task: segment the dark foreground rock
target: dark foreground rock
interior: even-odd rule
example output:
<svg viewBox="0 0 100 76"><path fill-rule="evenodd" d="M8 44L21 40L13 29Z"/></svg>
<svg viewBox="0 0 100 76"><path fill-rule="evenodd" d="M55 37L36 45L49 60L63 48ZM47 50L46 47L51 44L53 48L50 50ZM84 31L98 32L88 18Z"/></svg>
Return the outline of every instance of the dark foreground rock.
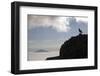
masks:
<svg viewBox="0 0 100 76"><path fill-rule="evenodd" d="M88 39L87 41L88 37L86 34L80 34L77 36L73 37L68 40L64 42L64 45L63 43L60 49L60 55L56 57L51 57L47 58L47 60L51 60L62 59L73 59L86 58L88 57L88 47L87 49L88 43Z"/></svg>

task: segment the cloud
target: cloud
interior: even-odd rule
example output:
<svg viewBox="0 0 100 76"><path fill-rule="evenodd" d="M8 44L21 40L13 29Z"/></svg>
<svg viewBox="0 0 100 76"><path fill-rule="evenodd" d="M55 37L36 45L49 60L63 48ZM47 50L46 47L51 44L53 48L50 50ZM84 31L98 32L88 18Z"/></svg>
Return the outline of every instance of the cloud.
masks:
<svg viewBox="0 0 100 76"><path fill-rule="evenodd" d="M78 22L82 21L80 22L87 22L88 21L88 17L76 17L76 21Z"/></svg>
<svg viewBox="0 0 100 76"><path fill-rule="evenodd" d="M70 33L71 31L73 34L77 32L78 33L79 33L78 29L80 28L84 34L87 34L88 32L88 18L86 17L69 17L68 19L69 25L71 29Z"/></svg>
<svg viewBox="0 0 100 76"><path fill-rule="evenodd" d="M29 14L28 17L28 26L29 30L32 29L36 28L37 27L50 27L58 32L67 32L71 29L74 29L71 27L73 24L74 28L77 27L82 27L80 26L84 27L88 27L84 25L87 25L88 21L88 17L76 17L78 16L74 17L68 17L54 16L50 16L36 15Z"/></svg>
<svg viewBox="0 0 100 76"><path fill-rule="evenodd" d="M52 16L38 16L32 15L28 15L28 28L31 29L38 27L50 27L54 29L58 32L66 32L70 29L69 24L69 23L66 19L66 17Z"/></svg>

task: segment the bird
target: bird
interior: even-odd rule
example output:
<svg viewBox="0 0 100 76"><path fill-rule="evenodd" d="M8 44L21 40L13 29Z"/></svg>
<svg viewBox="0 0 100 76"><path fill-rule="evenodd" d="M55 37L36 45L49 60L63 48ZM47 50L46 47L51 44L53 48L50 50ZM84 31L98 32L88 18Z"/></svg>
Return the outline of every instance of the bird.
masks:
<svg viewBox="0 0 100 76"><path fill-rule="evenodd" d="M79 28L78 30L80 35L83 33L81 29Z"/></svg>

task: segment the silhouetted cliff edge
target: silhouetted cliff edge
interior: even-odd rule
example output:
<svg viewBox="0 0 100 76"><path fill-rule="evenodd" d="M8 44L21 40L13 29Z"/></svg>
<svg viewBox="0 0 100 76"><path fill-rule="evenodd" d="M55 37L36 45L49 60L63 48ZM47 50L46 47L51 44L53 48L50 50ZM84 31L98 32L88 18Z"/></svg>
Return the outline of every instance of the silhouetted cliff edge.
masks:
<svg viewBox="0 0 100 76"><path fill-rule="evenodd" d="M87 49L88 51L87 45L88 47L88 42L87 38L88 40L87 36L88 38L87 34L80 34L77 36L73 37L68 40L64 42L64 45L63 43L60 49L60 54L59 52L60 55L55 57L51 57L47 58L47 60L51 60L56 59L54 60L59 59L73 59L86 58L88 57L88 53Z"/></svg>

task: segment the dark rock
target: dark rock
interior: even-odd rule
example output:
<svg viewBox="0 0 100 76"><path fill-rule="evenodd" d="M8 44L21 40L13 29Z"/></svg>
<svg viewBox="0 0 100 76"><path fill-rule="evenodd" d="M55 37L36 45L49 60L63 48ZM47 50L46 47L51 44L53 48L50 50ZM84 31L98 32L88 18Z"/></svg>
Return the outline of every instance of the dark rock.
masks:
<svg viewBox="0 0 100 76"><path fill-rule="evenodd" d="M52 57L46 59L48 60L59 59L73 59L86 58L88 57L88 47L87 49L88 43L88 39L87 41L88 37L86 34L80 34L77 36L73 37L68 40L64 42L64 45L63 43L60 49L60 55L56 57Z"/></svg>

